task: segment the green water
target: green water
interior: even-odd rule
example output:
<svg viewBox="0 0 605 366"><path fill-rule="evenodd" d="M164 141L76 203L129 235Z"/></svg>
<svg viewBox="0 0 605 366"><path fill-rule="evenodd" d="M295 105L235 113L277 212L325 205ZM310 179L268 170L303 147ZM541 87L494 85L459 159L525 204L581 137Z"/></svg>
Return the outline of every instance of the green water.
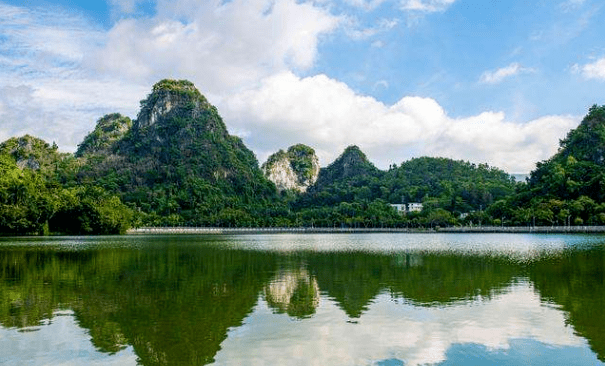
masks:
<svg viewBox="0 0 605 366"><path fill-rule="evenodd" d="M307 235L178 236L137 236L78 238L0 238L0 365L363 365L603 365L605 360L605 236L496 234L311 234Z"/></svg>

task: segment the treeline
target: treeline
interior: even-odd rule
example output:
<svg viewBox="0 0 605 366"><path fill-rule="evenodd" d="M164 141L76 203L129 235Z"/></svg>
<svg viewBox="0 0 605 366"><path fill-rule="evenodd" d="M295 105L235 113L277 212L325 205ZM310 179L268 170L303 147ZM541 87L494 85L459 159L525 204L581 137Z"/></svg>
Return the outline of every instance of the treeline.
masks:
<svg viewBox="0 0 605 366"><path fill-rule="evenodd" d="M50 233L81 234L123 233L131 226L297 227L306 226L331 227L390 227L450 225L461 224L460 213L472 211L480 212L492 203L514 192L515 183L507 174L494 168L441 158L421 158L408 161L385 172L374 167L357 148L349 148L342 157L349 160L348 171L344 173L338 161L321 171L319 181L303 194L286 191L278 194L271 182L258 176L256 181L236 176L216 184L190 173L191 166L179 160L179 154L174 155L170 164L159 165L138 176L128 170L113 169L97 175L94 170L108 163L94 155L77 157L59 153L57 147L30 136L9 139L0 145L0 232L6 234L46 234ZM424 211L402 216L390 204L401 202L423 202ZM149 162L133 156L133 161L141 167ZM362 159L358 161L351 154L361 154Z"/></svg>
<svg viewBox="0 0 605 366"><path fill-rule="evenodd" d="M77 234L115 234L124 233L130 226L133 216L133 211L122 203L119 197L111 194L100 187L91 185L74 185L72 180L67 178L69 171L73 171L78 163L70 155L58 153L56 145L51 146L43 141L29 136L18 138L12 138L0 145L0 233L21 235L34 234L46 235L50 233Z"/></svg>

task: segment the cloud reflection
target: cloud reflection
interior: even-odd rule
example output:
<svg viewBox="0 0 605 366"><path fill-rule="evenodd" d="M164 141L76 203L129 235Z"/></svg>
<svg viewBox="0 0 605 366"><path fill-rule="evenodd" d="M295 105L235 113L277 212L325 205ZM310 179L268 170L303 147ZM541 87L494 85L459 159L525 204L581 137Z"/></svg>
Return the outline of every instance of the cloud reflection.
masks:
<svg viewBox="0 0 605 366"><path fill-rule="evenodd" d="M566 325L565 313L556 307L543 304L533 286L526 280L520 279L503 293L490 299L480 297L463 304L433 307L414 306L402 298L395 298L385 292L374 299L367 312L355 322L348 322L348 317L334 302L322 297L314 317L297 323L295 329L292 325L293 318L282 315L274 315L266 301L260 301L254 312L245 321L241 328L231 330L229 335L216 357L217 364L223 365L238 364L245 360L247 364L254 365L266 364L357 365L371 364L380 360L397 359L404 361L407 366L439 363L446 360L447 351L456 344L479 344L490 350L507 350L514 339L531 339L553 346L587 347L586 340L575 335L573 329Z"/></svg>

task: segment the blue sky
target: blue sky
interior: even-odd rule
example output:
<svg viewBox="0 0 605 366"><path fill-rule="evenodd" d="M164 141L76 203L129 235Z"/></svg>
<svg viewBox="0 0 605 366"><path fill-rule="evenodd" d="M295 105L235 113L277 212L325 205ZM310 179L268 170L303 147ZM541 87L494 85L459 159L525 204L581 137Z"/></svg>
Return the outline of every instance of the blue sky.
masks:
<svg viewBox="0 0 605 366"><path fill-rule="evenodd" d="M591 104L605 104L605 41L604 5L595 0L505 1L455 0L228 0L212 0L6 1L0 1L0 140L28 133L57 142L62 149L71 152L104 113L119 112L136 119L138 101L146 97L154 83L163 78L189 79L218 107L231 133L241 136L262 163L270 153L300 142L316 148L323 166L329 164L347 145L356 144L381 168L419 156L442 156L493 165L513 173L525 173L557 151L558 141L577 125Z"/></svg>

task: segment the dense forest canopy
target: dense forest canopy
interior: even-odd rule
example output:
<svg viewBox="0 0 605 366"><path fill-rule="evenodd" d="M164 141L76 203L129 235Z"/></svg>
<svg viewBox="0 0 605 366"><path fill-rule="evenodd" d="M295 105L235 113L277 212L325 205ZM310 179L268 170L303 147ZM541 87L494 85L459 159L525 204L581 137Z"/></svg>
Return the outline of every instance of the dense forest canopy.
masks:
<svg viewBox="0 0 605 366"><path fill-rule="evenodd" d="M506 172L487 165L436 157L420 157L392 165L385 171L377 169L357 146L350 146L331 164L317 172L315 151L310 147L299 144L273 155L261 170L255 156L238 137L230 135L217 109L188 81L162 80L152 87L152 91L141 103L141 109L135 121L116 113L101 117L74 154L60 153L57 146L31 136L10 139L0 144L0 234L41 234L56 233L77 234L122 233L132 226L239 226L420 227L482 224L487 225L562 225L605 224L605 106L593 106L578 127L561 140L559 150L552 158L539 163L526 182L517 182ZM270 178L281 175L276 161L289 158L289 169L309 187L304 189L278 189ZM422 203L422 211L400 214L392 204Z"/></svg>

